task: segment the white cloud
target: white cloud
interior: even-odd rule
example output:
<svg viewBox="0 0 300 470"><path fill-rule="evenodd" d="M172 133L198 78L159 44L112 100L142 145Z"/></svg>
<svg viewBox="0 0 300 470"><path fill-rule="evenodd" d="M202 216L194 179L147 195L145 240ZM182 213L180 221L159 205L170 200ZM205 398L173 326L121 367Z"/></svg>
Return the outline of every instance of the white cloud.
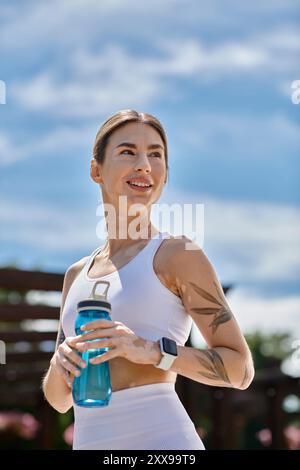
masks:
<svg viewBox="0 0 300 470"><path fill-rule="evenodd" d="M23 158L24 156L24 151L21 147L17 147L13 142L10 136L5 133L4 131L0 131L0 166L4 166L15 162Z"/></svg>
<svg viewBox="0 0 300 470"><path fill-rule="evenodd" d="M94 226L90 210L76 207L69 209L62 206L56 207L50 207L44 204L32 203L26 202L25 207L23 202L10 201L2 197L2 203L0 206L0 218L5 229L1 231L0 238L3 247L6 243L24 244L31 250L34 258L34 252L36 247L49 252L63 253L84 250L86 246L91 246L95 238L96 224L100 220L95 218Z"/></svg>
<svg viewBox="0 0 300 470"><path fill-rule="evenodd" d="M98 51L91 52L88 47L88 41L72 51L67 62L70 69L69 75L59 78L58 70L43 70L29 79L11 83L10 88L12 96L24 108L36 111L44 110L58 116L93 117L99 115L99 110L109 112L114 108L128 107L128 103L138 106L148 104L159 98L167 99L172 96L172 90L175 86L171 79L183 77L189 77L197 82L210 80L219 82L227 76L236 77L240 74L251 73L264 78L264 74L278 73L293 78L298 71L296 57L300 50L297 32L281 30L277 32L260 34L241 40L225 40L212 46L197 38L180 39L161 37L152 41L157 45L157 53L164 53L158 57L142 57L131 52L118 42L105 42Z"/></svg>
<svg viewBox="0 0 300 470"><path fill-rule="evenodd" d="M185 77L194 80L195 84L210 81L220 82L228 77L243 78L253 74L258 78L270 77L270 87L287 78L294 79L298 71L298 55L300 51L298 32L291 22L279 27L271 24L268 30L255 33L244 31L241 38L238 33L233 38L228 35L213 41L199 28L199 21L214 26L220 21L228 20L229 10L239 5L234 1L226 8L216 8L217 3L202 9L193 1L189 9L184 2L176 2L177 10L174 16L174 1L142 3L135 0L130 2L89 0L72 2L60 0L50 2L28 2L27 6L21 5L21 9L15 9L15 15L9 8L2 26L2 38L0 50L13 53L15 58L20 54L20 61L26 56L29 63L33 58L28 51L35 49L35 75L8 81L10 96L26 109L36 111L43 110L57 116L80 117L92 117L98 115L100 110L105 113L115 108L128 107L128 103L138 106L146 105L160 99L171 99L176 90L172 79ZM140 44L151 42L151 54L140 54L132 46L132 36L138 39ZM272 3L272 10L290 9L291 5L276 1ZM247 5L237 11L248 18L250 13L255 13L255 9ZM149 19L155 10L155 34L150 36L147 28L154 29ZM190 28L178 13L179 9L190 22L194 21L197 28ZM270 2L262 1L259 8L270 8ZM58 47L65 59L63 65L57 52ZM157 26L166 24L166 17L168 21L168 29ZM42 64L46 55L48 68ZM116 32L112 40L112 29Z"/></svg>
<svg viewBox="0 0 300 470"><path fill-rule="evenodd" d="M278 158L281 162L286 154L288 148L289 153L288 157L298 153L300 148L300 127L298 123L294 122L286 115L277 113L267 115L231 113L199 112L190 112L190 124L184 128L184 132L176 132L175 144L169 143L172 150L172 158L181 158L183 148L188 147L189 155L201 156L202 165L209 164L215 164L225 156L227 162L240 161L251 158L252 163L267 161L271 166ZM190 164L196 164L191 159Z"/></svg>
<svg viewBox="0 0 300 470"><path fill-rule="evenodd" d="M135 26L137 32L141 33L143 29L142 18L148 19L155 10L156 17L164 18L174 5L174 0L166 0L162 2L155 0L150 3L133 0L124 1L120 0L77 0L73 1L65 0L40 1L39 3L29 0L14 8L14 14L5 15L7 20L3 25L1 33L1 48L5 50L15 50L19 51L34 47L38 53L46 46L50 46L50 49L58 47L63 48L68 48L74 44L78 45L83 42L111 33L112 29L119 32L121 28L126 30L129 22ZM130 14L126 22L123 21L126 14Z"/></svg>
<svg viewBox="0 0 300 470"><path fill-rule="evenodd" d="M247 35L242 39L237 38L231 39L223 39L219 42L215 41L212 45L201 38L188 36L184 39L171 37L159 41L161 48L167 55L162 64L160 60L155 61L160 73L175 76L185 75L192 76L200 81L209 79L219 81L229 76L246 76L250 73L254 73L258 78L274 72L286 75L299 71L297 57L300 51L299 34L295 28L282 26L278 29L265 31Z"/></svg>
<svg viewBox="0 0 300 470"><path fill-rule="evenodd" d="M244 331L251 332L257 329L262 332L271 330L279 332L289 330L296 338L300 338L300 296L291 296L274 299L267 299L253 296L245 289L234 289L228 295L229 303L234 313L236 311L240 323Z"/></svg>
<svg viewBox="0 0 300 470"><path fill-rule="evenodd" d="M237 287L227 293L227 299L231 309L244 335L258 331L265 334L290 332L292 338L296 339L300 339L300 296L293 296L271 299L263 298L252 292ZM199 347L205 343L203 338L196 325L193 325L192 334L192 340L194 345Z"/></svg>
<svg viewBox="0 0 300 470"><path fill-rule="evenodd" d="M109 113L114 110L135 106L140 107L168 91L153 73L148 75L144 71L144 61L137 61L135 57L126 52L121 46L111 44L104 47L103 51L94 57L89 53L85 54L81 50L75 55L73 61L74 69L72 73L72 78L60 80L53 72L44 72L27 81L11 84L11 93L20 105L26 109L33 111L47 111L53 115L76 118L94 118L103 113Z"/></svg>
<svg viewBox="0 0 300 470"><path fill-rule="evenodd" d="M103 39L113 32L124 34L128 37L134 33L139 38L152 38L156 31L165 31L168 35L173 31L181 35L183 31L232 31L239 31L251 30L257 22L264 22L272 25L275 15L288 15L292 18L299 10L299 0L260 0L258 9L255 2L241 2L237 0L228 0L225 5L221 0L212 0L204 5L195 0L154 0L150 3L137 0L129 0L125 2L121 0L84 0L57 0L36 2L31 0L27 0L14 6L9 5L8 1L1 6L0 21L2 21L1 47L5 50L21 51L35 49L35 55L40 53L45 49L68 48L73 45L77 46L84 41L94 40L99 37Z"/></svg>
<svg viewBox="0 0 300 470"><path fill-rule="evenodd" d="M300 271L300 209L289 206L271 204L218 199L204 194L198 196L194 193L187 194L178 190L169 190L161 198L160 202L185 204L204 204L204 244L202 245L202 233L194 234L196 226L195 220L188 217L186 225L182 227L171 228L171 233L178 235L184 233L199 244L209 256L223 282L243 283L257 281L285 281L298 279ZM170 230L166 225L163 230Z"/></svg>
<svg viewBox="0 0 300 470"><path fill-rule="evenodd" d="M0 166L4 167L27 158L48 156L52 154L63 154L72 150L76 151L77 156L78 152L88 148L88 151L91 157L92 145L98 128L100 123L96 125L70 126L64 125L41 135L35 134L32 140L28 139L24 142L17 141L8 133L4 131L0 131Z"/></svg>
<svg viewBox="0 0 300 470"><path fill-rule="evenodd" d="M215 203L208 201L206 205L206 240L218 249L218 253L223 253L223 268L227 278L238 281L257 280L271 280L278 281L298 278L300 271L300 210L292 207L286 207L274 204L263 204L231 202Z"/></svg>
<svg viewBox="0 0 300 470"><path fill-rule="evenodd" d="M169 133L169 150L173 164L181 160L183 149L188 149L191 165L196 163L191 157L201 154L202 165L215 164L225 155L227 162L234 160L239 161L251 158L251 162L263 162L270 159L269 164L273 164L276 158L282 161L288 147L290 157L297 154L300 144L300 129L298 124L282 114L273 114L266 116L253 116L236 114L204 112L190 112L190 122L186 125L180 121L180 133L173 126ZM100 117L106 118L108 109L112 103L107 103L107 112L95 106L95 120L87 125L64 125L41 134L36 133L32 141L27 135L25 142L21 142L15 137L4 131L0 131L0 166L7 166L11 164L37 155L62 154L73 149L78 155L78 150L91 152L93 142L97 131L101 123ZM294 171L297 171L297 160ZM251 131L251 139L248 138Z"/></svg>

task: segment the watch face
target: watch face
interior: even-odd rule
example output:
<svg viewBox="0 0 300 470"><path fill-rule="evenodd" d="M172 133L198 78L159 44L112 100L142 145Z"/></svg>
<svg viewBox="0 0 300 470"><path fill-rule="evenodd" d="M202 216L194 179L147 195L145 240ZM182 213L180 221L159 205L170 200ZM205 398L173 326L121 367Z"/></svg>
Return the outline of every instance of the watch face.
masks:
<svg viewBox="0 0 300 470"><path fill-rule="evenodd" d="M176 356L177 356L177 346L175 341L165 337L162 338L162 339L164 351L169 354Z"/></svg>

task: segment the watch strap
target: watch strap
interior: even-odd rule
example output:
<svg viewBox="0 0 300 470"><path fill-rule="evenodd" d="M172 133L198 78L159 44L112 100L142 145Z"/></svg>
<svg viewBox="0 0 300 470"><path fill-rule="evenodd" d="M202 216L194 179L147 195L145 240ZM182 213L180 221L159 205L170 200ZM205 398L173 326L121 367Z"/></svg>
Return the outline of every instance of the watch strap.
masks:
<svg viewBox="0 0 300 470"><path fill-rule="evenodd" d="M177 356L172 355L165 352L163 348L163 341L161 337L159 341L160 348L162 355L162 357L160 361L155 367L160 368L164 370L169 370Z"/></svg>

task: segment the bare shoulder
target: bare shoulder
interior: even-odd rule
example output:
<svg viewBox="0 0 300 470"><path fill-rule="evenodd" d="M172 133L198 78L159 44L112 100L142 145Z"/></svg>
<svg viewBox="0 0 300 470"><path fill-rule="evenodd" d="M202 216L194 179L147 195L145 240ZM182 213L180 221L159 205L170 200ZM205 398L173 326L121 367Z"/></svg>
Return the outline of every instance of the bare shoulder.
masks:
<svg viewBox="0 0 300 470"><path fill-rule="evenodd" d="M171 236L163 241L154 257L153 265L155 272L163 284L175 294L180 297L181 296L179 280L189 275L188 271L193 267L201 265L203 269L209 270L211 265L201 248L190 239L184 235L178 236Z"/></svg>
<svg viewBox="0 0 300 470"><path fill-rule="evenodd" d="M65 336L62 327L62 315L66 299L71 286L77 276L80 272L84 266L89 257L85 256L68 267L65 273L63 283L61 299L59 322L58 332L56 341L55 350L56 351L59 345L65 340Z"/></svg>
<svg viewBox="0 0 300 470"><path fill-rule="evenodd" d="M202 277L214 277L216 273L212 264L203 250L198 244L183 234L182 236L172 237L164 241L162 244L163 251L161 255L162 262L164 262L165 269L167 269L168 275L172 281L172 284L178 286L178 280L195 275L195 270Z"/></svg>
<svg viewBox="0 0 300 470"><path fill-rule="evenodd" d="M75 276L76 277L83 268L89 258L89 256L86 256L84 257L70 265L66 272L66 275L71 278Z"/></svg>
<svg viewBox="0 0 300 470"><path fill-rule="evenodd" d="M74 281L83 268L89 257L90 256L86 256L75 262L67 268L66 272L65 273L62 292L62 303L64 303L64 301L70 288Z"/></svg>

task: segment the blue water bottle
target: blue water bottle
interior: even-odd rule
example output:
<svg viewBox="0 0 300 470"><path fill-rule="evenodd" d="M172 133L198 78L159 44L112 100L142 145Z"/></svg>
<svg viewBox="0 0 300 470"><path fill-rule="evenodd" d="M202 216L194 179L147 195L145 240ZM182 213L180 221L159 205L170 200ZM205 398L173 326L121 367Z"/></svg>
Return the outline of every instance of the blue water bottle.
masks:
<svg viewBox="0 0 300 470"><path fill-rule="evenodd" d="M86 363L86 367L81 369L81 375L78 377L74 377L72 392L74 403L79 406L88 407L100 407L108 405L111 397L112 392L109 365L109 360L98 364L92 364L88 361L93 357L100 355L108 351L109 347L99 349L90 349L79 354ZM77 305L77 316L75 322L75 329L76 335L85 334L89 331L83 331L79 328L85 324L98 319L106 319L111 320L111 305L107 300L107 292L110 285L109 281L97 281L94 285L90 297L81 301ZM99 295L94 292L98 284L106 284L107 286L103 294ZM98 340L89 340L90 343Z"/></svg>

